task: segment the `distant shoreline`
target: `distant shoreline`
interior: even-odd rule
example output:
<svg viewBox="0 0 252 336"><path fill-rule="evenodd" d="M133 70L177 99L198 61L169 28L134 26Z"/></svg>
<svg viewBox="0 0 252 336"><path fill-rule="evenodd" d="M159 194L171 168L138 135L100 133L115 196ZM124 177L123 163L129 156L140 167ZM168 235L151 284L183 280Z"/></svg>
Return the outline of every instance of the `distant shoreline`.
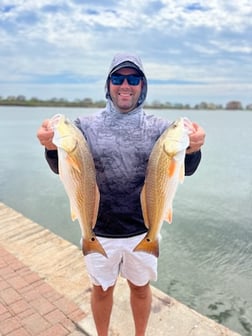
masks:
<svg viewBox="0 0 252 336"><path fill-rule="evenodd" d="M73 102L61 99L45 100L33 99L29 100L23 99L0 99L0 106L30 107L42 107L77 108L105 108L106 102L102 100L102 101L93 102L91 99L88 98L83 100L77 100ZM245 107L242 106L241 102L235 101L228 102L224 108L222 105L216 105L212 103L207 103L203 102L192 107L188 104L176 104L166 103L164 104L157 101L157 102L150 104L146 103L144 106L145 109L163 109L200 110L204 109L205 110L252 110L252 104L250 104Z"/></svg>

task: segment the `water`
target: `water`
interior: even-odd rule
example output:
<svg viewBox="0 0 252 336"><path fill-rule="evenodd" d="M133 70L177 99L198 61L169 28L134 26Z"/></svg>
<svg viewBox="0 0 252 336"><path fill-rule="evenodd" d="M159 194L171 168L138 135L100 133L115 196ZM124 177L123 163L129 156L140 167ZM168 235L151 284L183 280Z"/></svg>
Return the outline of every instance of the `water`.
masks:
<svg viewBox="0 0 252 336"><path fill-rule="evenodd" d="M188 116L191 120L195 120L205 128L207 135L201 164L195 175L186 178L184 184L179 187L174 204L174 216L172 225L165 224L162 229L161 255L159 261L159 279L154 285L168 294L203 314L246 336L252 336L252 140L251 136L252 124L252 113L248 111L182 111L160 110L158 111L148 111L172 120L179 116ZM90 109L34 108L0 107L0 200L28 217L75 244L79 244L80 230L77 222L71 223L68 200L58 176L50 171L44 158L43 150L36 137L36 131L43 120L57 113L63 113L72 119L81 114L89 114L97 111Z"/></svg>

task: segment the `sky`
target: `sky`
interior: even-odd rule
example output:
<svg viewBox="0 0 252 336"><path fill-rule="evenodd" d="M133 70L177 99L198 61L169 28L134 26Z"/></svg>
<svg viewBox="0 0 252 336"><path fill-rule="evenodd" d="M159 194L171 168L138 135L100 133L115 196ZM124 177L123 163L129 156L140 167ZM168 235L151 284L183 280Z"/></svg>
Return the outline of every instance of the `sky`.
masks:
<svg viewBox="0 0 252 336"><path fill-rule="evenodd" d="M104 86L109 66L115 53L122 52L136 53L141 57L148 80L148 91L147 102L151 103L155 101L188 104L192 105L205 102L225 105L228 101L235 100L239 101L245 106L252 103L252 0L213 0L209 1L169 0L82 0L0 0L0 97L24 95L27 99L34 97L41 99L62 98L72 101L79 99L91 98L95 101L105 99Z"/></svg>

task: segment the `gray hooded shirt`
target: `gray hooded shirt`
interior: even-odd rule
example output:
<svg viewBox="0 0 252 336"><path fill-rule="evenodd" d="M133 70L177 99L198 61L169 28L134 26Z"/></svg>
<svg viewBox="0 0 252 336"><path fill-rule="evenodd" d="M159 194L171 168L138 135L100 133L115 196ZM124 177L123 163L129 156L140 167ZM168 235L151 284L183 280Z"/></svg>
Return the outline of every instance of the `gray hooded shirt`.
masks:
<svg viewBox="0 0 252 336"><path fill-rule="evenodd" d="M145 114L143 107L147 92L147 82L140 59L133 55L119 54L114 57L111 65L106 82L106 91L107 103L105 108L97 114L87 117L86 116L80 117L75 121L76 125L80 128L89 144L93 157L96 169L97 177L97 182L100 193L100 203L97 221L94 231L97 236L116 238L123 238L141 234L147 231L143 219L140 201L140 195L144 182L147 164L152 148L159 137L169 125L169 121L150 115ZM128 113L122 113L117 110L112 101L109 92L109 87L108 83L110 74L119 69L121 65L131 66L139 71L143 77L143 87L137 107ZM200 158L200 154L192 161L192 156L186 165L187 175L193 173L197 168ZM52 169L57 173L56 162L54 165L47 154L47 159Z"/></svg>

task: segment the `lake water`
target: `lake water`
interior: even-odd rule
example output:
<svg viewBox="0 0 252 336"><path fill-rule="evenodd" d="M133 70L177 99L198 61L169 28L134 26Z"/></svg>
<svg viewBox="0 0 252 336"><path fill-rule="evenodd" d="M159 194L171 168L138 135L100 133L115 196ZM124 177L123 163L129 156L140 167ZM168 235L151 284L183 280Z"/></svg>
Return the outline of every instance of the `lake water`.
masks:
<svg viewBox="0 0 252 336"><path fill-rule="evenodd" d="M252 335L252 111L199 111L147 110L148 113L154 113L171 120L179 116L186 116L203 126L207 134L201 165L195 175L186 178L184 184L179 186L174 203L174 216L172 225L165 224L162 229L161 255L159 261L159 279L153 285L203 314L223 324L245 336ZM44 158L44 151L36 137L37 129L43 120L57 113L63 113L73 120L79 115L95 113L94 109L0 107L0 201L12 207L21 213L75 244L79 244L80 230L77 222L71 223L68 200L58 176L51 172Z"/></svg>

